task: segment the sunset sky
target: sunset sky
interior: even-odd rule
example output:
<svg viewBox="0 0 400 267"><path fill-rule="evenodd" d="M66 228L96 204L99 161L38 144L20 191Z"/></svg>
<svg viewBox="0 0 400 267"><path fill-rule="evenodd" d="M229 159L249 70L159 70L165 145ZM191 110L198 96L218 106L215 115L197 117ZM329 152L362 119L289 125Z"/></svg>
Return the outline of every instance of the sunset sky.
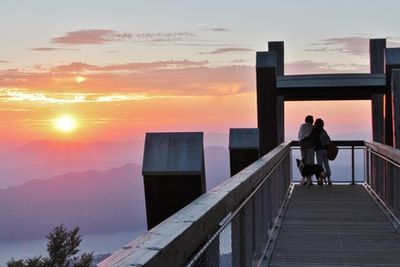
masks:
<svg viewBox="0 0 400 267"><path fill-rule="evenodd" d="M388 47L400 46L399 17L400 2L395 0L369 1L358 0L254 1L220 0L186 1L123 0L107 1L103 0L65 1L43 0L2 0L0 11L1 50L0 54L0 138L3 143L20 144L39 139L65 139L85 142L140 139L149 131L203 131L207 133L227 133L229 128L244 127L256 127L255 51L267 50L267 41L285 41L285 74L308 73L369 72L368 38L387 38ZM288 137L296 132L305 115L310 113L325 118L327 128L331 133L370 132L370 102L359 102L299 103L286 103L286 126ZM72 117L75 125L72 130L64 131L57 125L57 118L66 115Z"/></svg>

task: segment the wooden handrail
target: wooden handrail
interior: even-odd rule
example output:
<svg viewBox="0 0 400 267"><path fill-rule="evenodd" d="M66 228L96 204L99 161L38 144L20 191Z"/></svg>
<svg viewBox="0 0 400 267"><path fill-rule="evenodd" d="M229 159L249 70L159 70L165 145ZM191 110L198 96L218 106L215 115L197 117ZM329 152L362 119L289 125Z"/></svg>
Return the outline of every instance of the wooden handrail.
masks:
<svg viewBox="0 0 400 267"><path fill-rule="evenodd" d="M374 152L394 162L399 165L400 165L400 150L393 147L382 144L377 142L371 141L364 141L365 146L370 149Z"/></svg>
<svg viewBox="0 0 400 267"><path fill-rule="evenodd" d="M196 250L209 238L210 234L216 232L221 221L226 217L228 213L239 207L241 203L275 167L281 159L287 155L290 151L290 142L283 143L261 158L221 184L204 194L182 209L143 235L116 252L98 265L99 267L118 266L181 266L185 264Z"/></svg>

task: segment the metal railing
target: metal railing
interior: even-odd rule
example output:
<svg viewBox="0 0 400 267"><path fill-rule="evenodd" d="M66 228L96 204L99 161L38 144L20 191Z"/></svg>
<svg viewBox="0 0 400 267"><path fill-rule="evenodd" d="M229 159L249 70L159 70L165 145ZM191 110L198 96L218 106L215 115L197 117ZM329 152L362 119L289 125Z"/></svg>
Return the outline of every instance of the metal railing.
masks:
<svg viewBox="0 0 400 267"><path fill-rule="evenodd" d="M290 178L290 143L283 143L267 154L240 172L201 196L185 207L140 237L121 249L99 264L100 267L111 266L179 266L189 265L194 266L216 266L228 264L234 266L251 266L254 260L262 257L263 250L268 240L268 235L286 193L291 183Z"/></svg>
<svg viewBox="0 0 400 267"><path fill-rule="evenodd" d="M292 186L293 171L292 149L298 147L298 142L293 141L280 145L266 155L210 191L204 194L182 209L140 237L121 249L99 264L100 267L111 266L254 266L261 262L270 238L273 233L272 229L285 199ZM399 189L392 189L400 183L394 177L399 174L400 154L398 150L374 142L354 141L334 141L341 151L350 149L351 177L346 183L354 183L358 181L355 176L355 151L363 150L364 173L361 181L370 184L372 189L383 199L389 199L388 204L398 213L400 208ZM377 166L384 166L387 173L382 180ZM387 164L392 164L392 170L388 170ZM391 191L387 189L390 184Z"/></svg>
<svg viewBox="0 0 400 267"><path fill-rule="evenodd" d="M337 157L346 160L346 169L348 164L350 167L350 177L340 177L341 179L336 181L334 177L331 180L335 183L348 183L353 184L360 183L364 182L364 178L366 174L365 171L361 177L357 179L356 174L356 167L361 164L363 164L362 168L358 169L365 169L366 161L365 154L357 155L363 157L361 161L360 159L356 161L357 157L356 152L362 152L365 150L364 141L360 140L336 140L332 141L339 149L339 153ZM299 141L292 141L291 146L292 150L300 150ZM335 166L335 161L330 161L332 171L332 175L336 175L334 170ZM291 178L295 182L300 182L295 176ZM344 155L343 152L348 151L351 153L348 155ZM293 162L291 166L295 166L295 162ZM300 158L300 155L297 156Z"/></svg>
<svg viewBox="0 0 400 267"><path fill-rule="evenodd" d="M367 165L366 168L367 173L365 182L393 214L398 218L400 217L400 150L380 143L365 141Z"/></svg>
<svg viewBox="0 0 400 267"><path fill-rule="evenodd" d="M264 250L268 242L272 227L274 226L274 221L277 216L283 200L289 189L291 183L290 178L290 151L286 151L285 153L276 164L260 181L256 187L244 201L240 204L238 208L228 214L221 224L220 228L200 250L196 253L187 266L251 266L262 261Z"/></svg>

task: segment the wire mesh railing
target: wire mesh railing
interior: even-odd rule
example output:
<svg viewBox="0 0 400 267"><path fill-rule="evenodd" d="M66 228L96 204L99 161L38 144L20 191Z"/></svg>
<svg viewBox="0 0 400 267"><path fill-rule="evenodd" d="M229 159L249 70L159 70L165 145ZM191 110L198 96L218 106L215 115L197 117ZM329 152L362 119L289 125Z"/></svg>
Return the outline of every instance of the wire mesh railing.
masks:
<svg viewBox="0 0 400 267"><path fill-rule="evenodd" d="M250 266L255 262L262 260L263 252L269 239L269 235L282 202L291 182L290 179L290 152L288 151L280 160L274 168L262 179L258 185L236 210L232 212L221 222L219 230L201 248L190 261L187 266L203 267L204 266Z"/></svg>
<svg viewBox="0 0 400 267"><path fill-rule="evenodd" d="M367 173L365 182L374 192L386 206L398 219L400 216L400 150L395 148L391 147L375 142L369 142L365 141L366 151L366 155L368 164L366 169Z"/></svg>

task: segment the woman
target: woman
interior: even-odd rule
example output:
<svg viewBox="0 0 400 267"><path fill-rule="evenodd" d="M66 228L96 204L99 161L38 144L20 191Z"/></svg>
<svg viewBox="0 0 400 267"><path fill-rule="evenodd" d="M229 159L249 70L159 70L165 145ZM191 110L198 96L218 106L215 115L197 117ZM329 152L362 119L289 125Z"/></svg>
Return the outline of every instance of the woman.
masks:
<svg viewBox="0 0 400 267"><path fill-rule="evenodd" d="M327 133L324 129L324 122L321 118L317 118L319 119L316 119L314 124L314 128L312 132L312 136L314 145L314 148L316 155L317 164L321 165L324 169L328 180L328 184L331 185L331 181L330 176L331 176L331 172L329 164L329 161L327 157L327 144L331 143L330 142L330 139ZM318 182L319 186L322 182Z"/></svg>

